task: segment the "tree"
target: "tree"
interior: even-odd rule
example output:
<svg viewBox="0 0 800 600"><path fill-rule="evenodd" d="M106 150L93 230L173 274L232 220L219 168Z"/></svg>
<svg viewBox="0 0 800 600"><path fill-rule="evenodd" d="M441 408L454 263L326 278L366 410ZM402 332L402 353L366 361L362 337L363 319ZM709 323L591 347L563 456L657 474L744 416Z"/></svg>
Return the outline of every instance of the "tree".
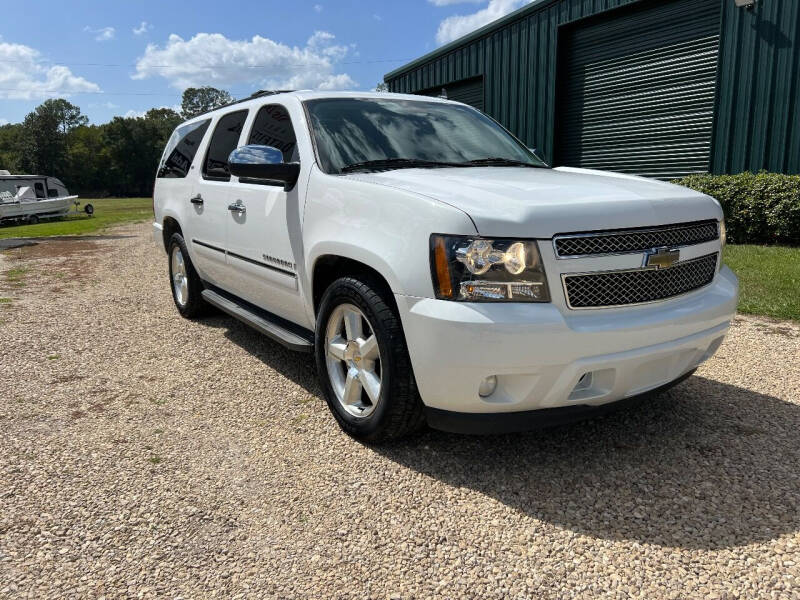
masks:
<svg viewBox="0 0 800 600"><path fill-rule="evenodd" d="M66 170L68 142L69 135L75 128L88 124L88 118L81 114L80 108L63 99L48 99L25 117L23 124L23 136L20 161L20 167L32 173L59 176Z"/></svg>
<svg viewBox="0 0 800 600"><path fill-rule="evenodd" d="M21 168L20 163L22 147L23 133L23 126L20 124L7 124L0 127L0 170L7 170L12 173L19 173Z"/></svg>
<svg viewBox="0 0 800 600"><path fill-rule="evenodd" d="M208 111L213 110L234 101L234 99L227 91L221 90L211 87L203 87L199 88L187 88L183 93L181 107L181 115L184 120L189 119Z"/></svg>
<svg viewBox="0 0 800 600"><path fill-rule="evenodd" d="M379 82L381 83L377 84L374 90L375 92L379 92L384 93L389 91L388 85L384 82Z"/></svg>

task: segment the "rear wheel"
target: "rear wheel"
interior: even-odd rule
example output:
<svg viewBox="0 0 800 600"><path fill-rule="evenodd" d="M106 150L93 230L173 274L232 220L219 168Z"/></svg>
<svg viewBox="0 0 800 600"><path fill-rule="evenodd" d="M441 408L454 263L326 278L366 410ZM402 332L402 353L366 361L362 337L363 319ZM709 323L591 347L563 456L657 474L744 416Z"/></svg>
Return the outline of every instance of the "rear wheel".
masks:
<svg viewBox="0 0 800 600"><path fill-rule="evenodd" d="M315 349L318 372L328 405L342 429L356 438L375 442L401 437L421 428L424 423L423 406L417 390L405 340L399 319L389 301L390 293L379 281L365 277L361 279L347 277L336 280L324 294L319 310Z"/></svg>
<svg viewBox="0 0 800 600"><path fill-rule="evenodd" d="M174 233L170 239L168 250L170 283L174 302L179 312L183 317L191 319L203 316L209 312L210 307L202 297L203 283L192 265L183 236L179 233Z"/></svg>
<svg viewBox="0 0 800 600"><path fill-rule="evenodd" d="M28 223L31 224L37 224L40 222L40 218L36 215L30 215L28 218Z"/></svg>

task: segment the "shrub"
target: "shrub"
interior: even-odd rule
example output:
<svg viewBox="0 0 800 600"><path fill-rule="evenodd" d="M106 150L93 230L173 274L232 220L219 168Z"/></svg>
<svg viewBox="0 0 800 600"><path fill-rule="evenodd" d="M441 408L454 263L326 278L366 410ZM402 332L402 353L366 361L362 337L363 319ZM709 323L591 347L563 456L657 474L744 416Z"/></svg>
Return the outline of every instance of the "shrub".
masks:
<svg viewBox="0 0 800 600"><path fill-rule="evenodd" d="M729 241L739 243L800 245L800 175L786 175L763 172L757 174L747 172L736 175L692 175L673 182L709 195L717 199L721 204L725 215Z"/></svg>

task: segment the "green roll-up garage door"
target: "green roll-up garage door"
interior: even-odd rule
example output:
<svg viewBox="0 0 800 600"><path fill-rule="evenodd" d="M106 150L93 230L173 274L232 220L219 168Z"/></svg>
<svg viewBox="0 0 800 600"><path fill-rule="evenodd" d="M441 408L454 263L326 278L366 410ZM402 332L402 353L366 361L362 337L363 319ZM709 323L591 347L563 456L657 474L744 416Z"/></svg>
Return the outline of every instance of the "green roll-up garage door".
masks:
<svg viewBox="0 0 800 600"><path fill-rule="evenodd" d="M484 85L482 76L468 79L455 82L418 92L418 94L439 97L444 92L448 99L464 103L472 106L482 111L484 110Z"/></svg>
<svg viewBox="0 0 800 600"><path fill-rule="evenodd" d="M566 27L560 32L559 103L556 144L558 164L617 171L667 179L709 170L720 28L720 0L645 1L631 9L616 11Z"/></svg>

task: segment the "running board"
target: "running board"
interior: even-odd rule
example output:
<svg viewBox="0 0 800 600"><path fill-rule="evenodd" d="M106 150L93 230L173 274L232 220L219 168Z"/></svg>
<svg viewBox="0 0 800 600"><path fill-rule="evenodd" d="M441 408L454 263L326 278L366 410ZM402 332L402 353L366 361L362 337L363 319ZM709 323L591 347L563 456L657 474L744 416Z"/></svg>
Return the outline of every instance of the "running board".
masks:
<svg viewBox="0 0 800 600"><path fill-rule="evenodd" d="M301 352L313 352L313 341L289 330L268 318L268 314L258 314L251 308L229 297L220 294L210 289L204 289L202 293L203 298L210 304L216 307L290 349Z"/></svg>

